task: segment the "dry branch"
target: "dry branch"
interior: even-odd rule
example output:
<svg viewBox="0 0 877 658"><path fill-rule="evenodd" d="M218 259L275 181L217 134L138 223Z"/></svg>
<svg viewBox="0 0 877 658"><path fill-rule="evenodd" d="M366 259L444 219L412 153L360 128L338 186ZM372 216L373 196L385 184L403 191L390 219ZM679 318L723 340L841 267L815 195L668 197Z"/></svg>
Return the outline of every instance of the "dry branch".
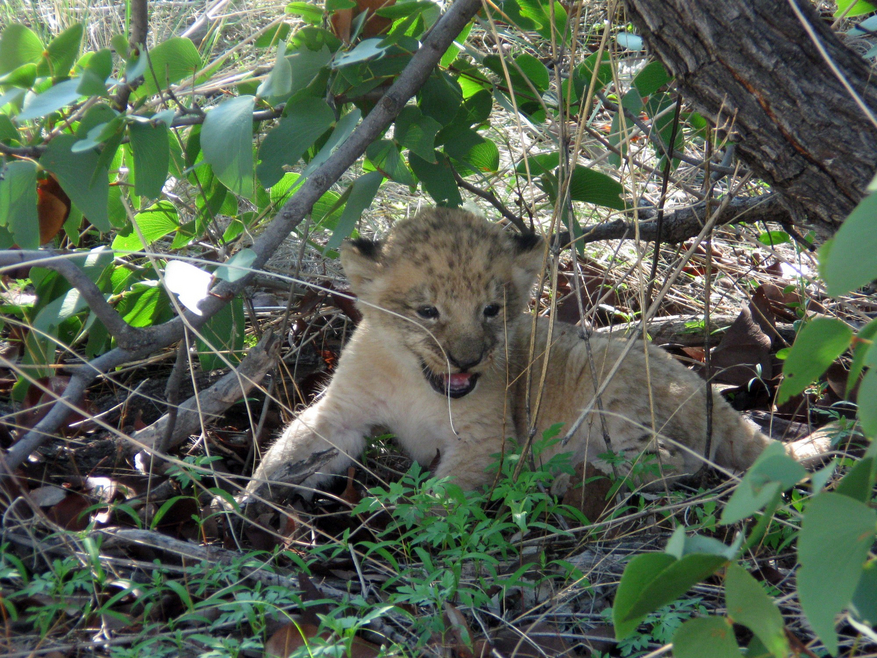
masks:
<svg viewBox="0 0 877 658"><path fill-rule="evenodd" d="M222 414L233 404L249 393L262 379L272 366L280 345L279 339L268 332L256 346L251 349L240 364L207 389L191 397L178 407L171 435L162 447L166 450L179 444L201 427L202 419L207 420ZM129 452L145 449L155 449L162 443L170 420L170 414L165 414L149 426L135 433L129 446Z"/></svg>

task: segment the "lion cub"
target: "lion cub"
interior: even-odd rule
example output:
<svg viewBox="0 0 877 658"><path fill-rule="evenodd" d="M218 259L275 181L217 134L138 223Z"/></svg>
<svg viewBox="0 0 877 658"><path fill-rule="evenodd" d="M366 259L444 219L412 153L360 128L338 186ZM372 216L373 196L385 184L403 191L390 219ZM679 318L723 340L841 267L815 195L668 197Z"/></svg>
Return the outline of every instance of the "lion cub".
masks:
<svg viewBox="0 0 877 658"><path fill-rule="evenodd" d="M538 235L515 235L467 211L437 208L396 224L384 241L356 240L344 244L340 258L364 317L342 353L337 370L322 398L298 416L264 457L247 492L254 493L281 470L331 446L339 451L324 470L303 480L304 488L315 486L359 457L368 433L376 426L388 427L411 458L426 466L438 459L435 476L451 476L467 490L493 481L486 469L508 445L507 438L527 439L528 423L535 424L536 436L555 423L565 423L564 433L593 399L595 390L621 354L626 341L591 335L589 351L577 328L557 322L549 336L551 320L525 314L530 294L542 265L543 245ZM607 451L604 430L614 450L632 458L641 453L657 453L665 476L691 474L702 466L706 432L705 382L660 349L640 342L627 356L586 419L566 445L556 444L541 455L546 459L559 452L572 452L573 463L588 461L607 472L610 468L599 456ZM714 395L710 459L729 469L746 469L772 440L747 423L719 395ZM548 361L538 416L528 419L528 404L535 405L546 352Z"/></svg>

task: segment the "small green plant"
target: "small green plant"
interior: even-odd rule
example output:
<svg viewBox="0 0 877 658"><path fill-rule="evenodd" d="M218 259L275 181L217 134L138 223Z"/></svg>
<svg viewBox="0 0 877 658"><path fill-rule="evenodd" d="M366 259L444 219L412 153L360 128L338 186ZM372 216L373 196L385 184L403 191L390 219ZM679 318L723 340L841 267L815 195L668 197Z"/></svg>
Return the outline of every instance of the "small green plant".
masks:
<svg viewBox="0 0 877 658"><path fill-rule="evenodd" d="M673 636L682 623L693 617L705 615L709 612L702 603L702 598L698 597L685 598L664 606L646 616L637 631L620 641L617 646L619 654L626 658L636 658L650 652L650 646L655 645L661 646L672 642ZM600 614L608 620L612 620L613 610L610 606Z"/></svg>

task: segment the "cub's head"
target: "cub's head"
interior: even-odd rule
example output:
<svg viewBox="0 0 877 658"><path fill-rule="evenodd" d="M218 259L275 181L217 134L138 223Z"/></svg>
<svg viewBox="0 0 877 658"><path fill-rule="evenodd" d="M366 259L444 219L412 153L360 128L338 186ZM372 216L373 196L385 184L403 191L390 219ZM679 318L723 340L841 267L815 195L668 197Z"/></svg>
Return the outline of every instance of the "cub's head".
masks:
<svg viewBox="0 0 877 658"><path fill-rule="evenodd" d="M424 211L412 219L398 222L384 241L357 240L346 243L341 250L341 260L354 292L359 296L359 307L370 323L415 356L427 380L437 392L457 399L473 391L481 373L502 363L506 338L520 319L542 261L541 237L512 234L476 215L459 209L436 208Z"/></svg>

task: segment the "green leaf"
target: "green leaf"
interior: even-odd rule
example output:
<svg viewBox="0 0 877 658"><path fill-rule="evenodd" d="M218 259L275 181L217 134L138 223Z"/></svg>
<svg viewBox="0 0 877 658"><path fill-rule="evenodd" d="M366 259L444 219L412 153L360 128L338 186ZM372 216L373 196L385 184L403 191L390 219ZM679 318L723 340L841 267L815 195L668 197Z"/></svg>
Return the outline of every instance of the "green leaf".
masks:
<svg viewBox="0 0 877 658"><path fill-rule="evenodd" d="M56 79L68 78L78 55L83 33L83 26L80 22L72 25L52 40L47 47L48 60L44 59L38 68L38 75L43 76L50 75Z"/></svg>
<svg viewBox="0 0 877 658"><path fill-rule="evenodd" d="M450 124L455 117L462 102L462 91L459 84L450 75L440 72L439 74L431 76L418 92L417 106L425 116L431 117L443 126Z"/></svg>
<svg viewBox="0 0 877 658"><path fill-rule="evenodd" d="M43 45L39 38L34 32L24 25L19 23L11 23L5 28L0 36L0 75L6 74L26 64L35 64L41 61L44 49Z"/></svg>
<svg viewBox="0 0 877 658"><path fill-rule="evenodd" d="M243 248L235 254L224 264L218 267L214 274L216 278L230 282L234 282L248 275L249 269L256 258L256 254L251 248Z"/></svg>
<svg viewBox="0 0 877 658"><path fill-rule="evenodd" d="M422 184L424 188L438 205L453 207L458 207L463 203L447 157L443 155L437 156L435 165L421 158L413 152L409 152L409 165Z"/></svg>
<svg viewBox="0 0 877 658"><path fill-rule="evenodd" d="M7 226L11 232L17 245L23 249L35 249L39 247L39 221L37 213L37 190L36 164L30 161L20 160L11 162L2 169L0 177L0 226Z"/></svg>
<svg viewBox="0 0 877 658"><path fill-rule="evenodd" d="M844 16L850 18L871 13L877 10L875 3L865 0L837 0L837 9L834 15L837 18ZM852 9L846 9L852 5Z"/></svg>
<svg viewBox="0 0 877 658"><path fill-rule="evenodd" d="M826 283L828 295L839 296L864 285L877 278L877 230L875 230L875 217L877 217L877 194L871 194L860 202L843 223L831 242L830 247L824 245L820 252L821 273Z"/></svg>
<svg viewBox="0 0 877 658"><path fill-rule="evenodd" d="M441 128L441 124L431 117L423 115L418 107L412 106L406 106L395 120L394 138L401 146L407 148L423 160L432 164L436 164L434 138Z"/></svg>
<svg viewBox="0 0 877 658"><path fill-rule="evenodd" d="M871 497L874 485L875 469L875 457L864 457L856 462L844 476L835 489L835 493L847 496L862 503L868 503Z"/></svg>
<svg viewBox="0 0 877 658"><path fill-rule="evenodd" d="M0 75L0 85L7 86L19 87L23 89L28 89L34 85L37 77L37 68L36 64L25 64L4 75Z"/></svg>
<svg viewBox="0 0 877 658"><path fill-rule="evenodd" d="M838 652L838 640L835 628L835 616L848 606L862 576L863 566L877 530L877 512L866 505L849 497L825 491L814 497L805 511L798 543L798 553L801 566L797 577L800 602L812 628L833 655Z"/></svg>
<svg viewBox="0 0 877 658"><path fill-rule="evenodd" d="M167 308L167 298L163 297L161 290L154 281L133 284L130 292L124 295L122 301L118 304L117 310L126 322L134 327L143 327L152 326L160 316L162 310Z"/></svg>
<svg viewBox="0 0 877 658"><path fill-rule="evenodd" d="M283 22L278 24L262 33L256 40L254 44L256 48L263 48L274 47L281 42L285 42L291 30L291 26L287 23Z"/></svg>
<svg viewBox="0 0 877 658"><path fill-rule="evenodd" d="M60 184L71 200L95 227L102 232L109 232L112 227L107 214L109 188L108 169L100 164L100 155L93 150L75 154L70 151L77 139L72 135L58 135L48 145L46 150L39 160L42 167L55 174Z"/></svg>
<svg viewBox="0 0 877 658"><path fill-rule="evenodd" d="M287 4L285 10L286 13L298 16L304 19L305 21L314 25L320 25L323 20L324 14L323 10L319 6L306 2L295 1Z"/></svg>
<svg viewBox="0 0 877 658"><path fill-rule="evenodd" d="M862 380L858 391L859 411L859 417L863 430L868 437L873 438L877 437L877 367L871 367ZM875 352L875 348L872 345L871 352Z"/></svg>
<svg viewBox="0 0 877 658"><path fill-rule="evenodd" d="M331 109L322 99L307 97L295 102L291 107L287 107L278 125L265 137L259 150L260 163L257 168L258 177L263 186L270 189L282 178L284 165L294 165L314 142L329 129L334 121L334 115Z"/></svg>
<svg viewBox="0 0 877 658"><path fill-rule="evenodd" d="M78 87L80 83L80 79L69 79L54 85L41 94L27 93L22 110L18 117L19 122L43 117L72 103L80 98Z"/></svg>
<svg viewBox="0 0 877 658"><path fill-rule="evenodd" d="M750 629L776 658L785 658L789 651L782 614L757 580L741 567L736 564L730 564L727 569L725 580L725 591L727 607L727 614L733 622L741 624Z"/></svg>
<svg viewBox="0 0 877 658"><path fill-rule="evenodd" d="M338 120L334 129L325 143L315 157L311 159L308 165L302 173L303 176L308 176L326 161L346 140L354 131L361 117L361 111L358 109L353 109Z"/></svg>
<svg viewBox="0 0 877 658"><path fill-rule="evenodd" d="M239 363L243 356L245 322L244 318L243 301L241 297L237 297L219 311L202 327L201 331L204 341L199 337L197 342L200 362L203 370L208 371L226 368L229 361L233 366Z"/></svg>
<svg viewBox="0 0 877 658"><path fill-rule="evenodd" d="M857 617L865 621L873 627L877 627L877 561L871 560L865 567L855 593L851 602L851 607L854 611Z"/></svg>
<svg viewBox="0 0 877 658"><path fill-rule="evenodd" d="M754 514L779 497L782 491L793 486L806 475L806 471L802 466L786 455L784 446L778 441L768 445L753 465L746 473L725 507L721 517L721 524L735 523Z"/></svg>
<svg viewBox="0 0 877 658"><path fill-rule="evenodd" d="M144 70L145 83L134 92L136 99L154 95L171 85L183 79L190 78L200 69L202 64L200 55L191 40L181 37L172 37L156 46L148 52L149 67Z"/></svg>
<svg viewBox="0 0 877 658"><path fill-rule="evenodd" d="M38 330L37 333L43 333L53 335L55 330L66 320L89 307L87 301L82 297L77 289L71 289L62 295L54 299L41 309L34 321L34 328Z"/></svg>
<svg viewBox="0 0 877 658"><path fill-rule="evenodd" d="M108 97L109 93L106 86L106 82L112 72L112 54L108 48L94 53L89 53L87 61L85 56L80 60L80 64L84 66L77 91L84 96L97 96Z"/></svg>
<svg viewBox="0 0 877 658"><path fill-rule="evenodd" d="M452 130L445 136L444 150L448 155L480 172L496 172L499 166L499 151L495 144L470 128L461 127Z"/></svg>
<svg viewBox="0 0 877 658"><path fill-rule="evenodd" d="M570 195L572 200L595 204L619 210L625 210L625 203L621 197L624 193L624 187L611 177L581 165L576 165L572 173L570 183Z"/></svg>
<svg viewBox="0 0 877 658"><path fill-rule="evenodd" d="M416 181L403 160L394 142L389 140L379 140L369 145L366 151L366 155L376 169L389 179L408 186L414 185Z"/></svg>
<svg viewBox="0 0 877 658"><path fill-rule="evenodd" d="M168 176L170 152L168 138L168 129L164 123L157 124L137 122L128 126L128 132L133 153L135 182L134 190L137 195L149 198L157 198L160 194Z"/></svg>
<svg viewBox="0 0 877 658"><path fill-rule="evenodd" d="M346 205L333 234L327 243L326 250L335 249L351 234L362 213L373 201L384 178L382 173L376 171L361 176L352 184L351 189Z"/></svg>
<svg viewBox="0 0 877 658"><path fill-rule="evenodd" d="M798 334L783 368L784 377L777 395L777 400L780 405L791 397L804 391L817 377L821 376L834 361L849 347L852 336L852 329L842 321L829 318L815 318L804 326Z"/></svg>
<svg viewBox="0 0 877 658"><path fill-rule="evenodd" d="M253 151L252 140L254 96L240 96L228 100L208 111L205 118L201 133L201 146L205 161L211 165L216 176L232 191L250 199L254 194L253 173Z"/></svg>
<svg viewBox="0 0 877 658"><path fill-rule="evenodd" d="M618 587L613 608L613 621L616 639L620 640L631 634L639 624L642 618L634 619L628 619L629 613L637 602L643 589L649 584L654 581L658 574L677 562L676 558L666 553L645 553L633 557L625 568Z"/></svg>
<svg viewBox="0 0 877 658"><path fill-rule="evenodd" d="M679 560L664 552L663 554L648 554L636 556L627 566L620 582L614 606L614 619L616 639L621 639L633 631L645 617L649 613L675 600L694 585L712 574L728 561L724 556L701 554L688 555ZM628 570L632 574L628 582Z"/></svg>
<svg viewBox="0 0 877 658"><path fill-rule="evenodd" d="M710 617L692 619L683 623L673 636L673 657L678 658L740 658L741 654L737 644L732 626L725 617Z"/></svg>
<svg viewBox="0 0 877 658"><path fill-rule="evenodd" d="M518 56L514 59L512 69L517 71L531 83L539 91L545 91L550 85L550 75L546 66L534 56L525 53Z"/></svg>
<svg viewBox="0 0 877 658"><path fill-rule="evenodd" d="M848 375L846 393L849 394L855 386L858 381L866 362L866 357L871 366L877 365L877 352L874 351L874 339L877 334L877 319L874 319L857 332L854 342L854 347L853 358Z"/></svg>
<svg viewBox="0 0 877 658"><path fill-rule="evenodd" d="M651 95L670 81L670 77L667 72L662 63L658 61L653 61L642 69L634 78L633 83L642 98L644 98Z"/></svg>
<svg viewBox="0 0 877 658"><path fill-rule="evenodd" d="M144 239L142 241L137 231L131 227L116 236L112 244L113 251L140 251L157 240L176 230L179 226L179 220L176 209L170 202L162 200L135 215L134 221L142 234Z"/></svg>
<svg viewBox="0 0 877 658"><path fill-rule="evenodd" d="M268 76L258 88L257 95L261 98L282 98L292 93L292 67L289 60L285 57L286 44L282 42L277 45L276 53L275 64Z"/></svg>
<svg viewBox="0 0 877 658"><path fill-rule="evenodd" d="M758 237L759 242L767 246L775 246L780 244L789 243L791 240L789 234L783 231L768 231L760 234Z"/></svg>

